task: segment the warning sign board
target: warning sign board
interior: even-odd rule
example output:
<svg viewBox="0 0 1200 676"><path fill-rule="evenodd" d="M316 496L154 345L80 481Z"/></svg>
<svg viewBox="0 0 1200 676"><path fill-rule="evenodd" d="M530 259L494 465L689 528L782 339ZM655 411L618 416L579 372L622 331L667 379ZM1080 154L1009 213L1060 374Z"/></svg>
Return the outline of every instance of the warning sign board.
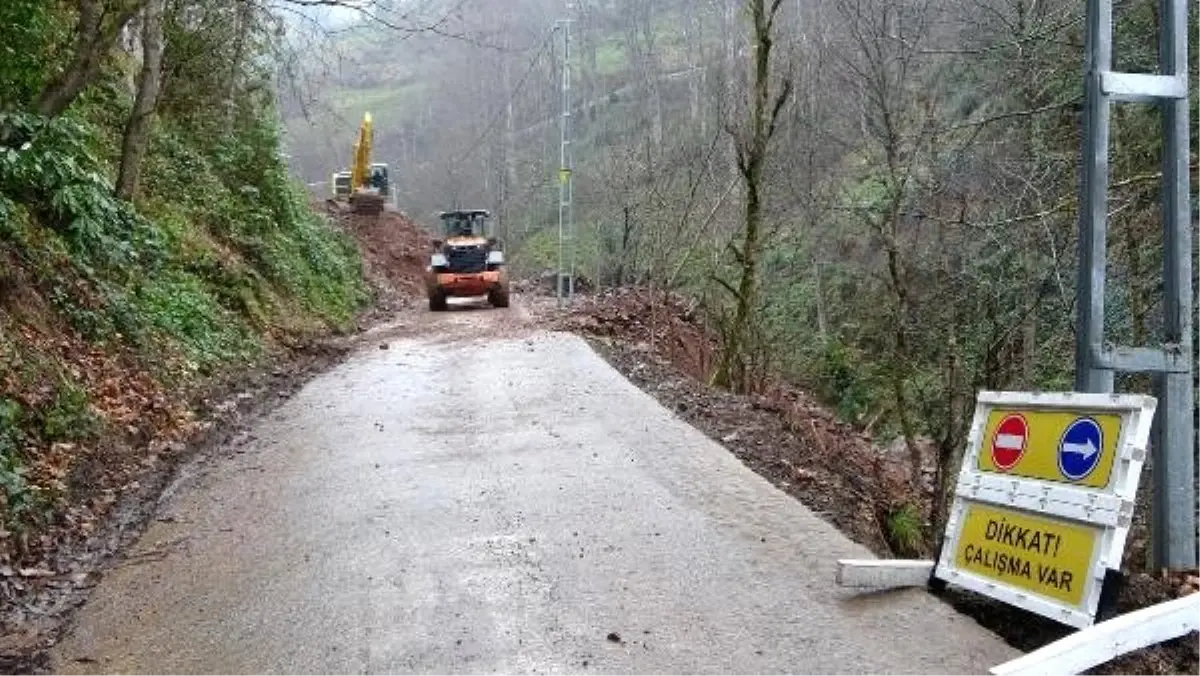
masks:
<svg viewBox="0 0 1200 676"><path fill-rule="evenodd" d="M1103 529L1066 520L1037 516L1027 512L997 507L981 503L972 503L967 505L954 556L958 568L1023 589L1083 610L1084 591L1090 579L1089 572Z"/></svg>
<svg viewBox="0 0 1200 676"><path fill-rule="evenodd" d="M934 577L1073 626L1084 627L1093 624L1107 569L1119 569L1156 403L1152 396L1107 394L980 392Z"/></svg>
<svg viewBox="0 0 1200 676"><path fill-rule="evenodd" d="M1116 456L1115 450L1122 432L1122 417L1116 414L1083 410L1068 412L1052 410L1023 410L999 408L990 411L987 420L987 446L978 458L978 469L983 472L996 472L1018 477L1073 484L1101 489L1109 485ZM1010 431L1015 427L1013 421L1018 421L1025 431L1019 453L1012 449L1018 438ZM1080 434L1091 433L1092 446L1089 452ZM1078 471L1085 457L1089 465L1087 471ZM1064 448L1070 457L1064 459ZM1080 421L1090 421L1082 426Z"/></svg>

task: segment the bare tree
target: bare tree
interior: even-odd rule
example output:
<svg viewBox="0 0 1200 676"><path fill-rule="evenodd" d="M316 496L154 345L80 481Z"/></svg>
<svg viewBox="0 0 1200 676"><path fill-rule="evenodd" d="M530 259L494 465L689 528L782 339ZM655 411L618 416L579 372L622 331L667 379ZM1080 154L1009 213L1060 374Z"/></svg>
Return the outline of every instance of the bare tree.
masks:
<svg viewBox="0 0 1200 676"><path fill-rule="evenodd" d="M888 374L894 409L911 459L911 476L915 489L922 476L923 459L917 444L909 390L912 363L910 318L913 298L904 229L911 215L905 208L911 203L913 186L920 163L922 145L932 127L936 102L920 93L918 65L929 20L929 0L837 0L837 6L849 44L843 61L850 85L861 94L860 121L863 137L881 162L877 171L872 172L858 204L849 205L877 239L884 255L889 302L887 314L891 335Z"/></svg>
<svg viewBox="0 0 1200 676"><path fill-rule="evenodd" d="M762 247L763 177L770 140L774 136L781 112L791 93L792 79L784 76L779 84L774 86L771 68L774 25L783 0L760 0L749 0L746 5L752 19L753 54L753 101L751 106L749 131L730 127L728 131L734 138L738 171L742 178L745 195L744 227L740 237L741 245L730 241L729 247L738 266L739 280L736 287L722 280L722 284L733 295L735 306L732 318L725 327L721 354L712 381L716 386L744 390L746 372L745 349L758 306L759 262Z"/></svg>

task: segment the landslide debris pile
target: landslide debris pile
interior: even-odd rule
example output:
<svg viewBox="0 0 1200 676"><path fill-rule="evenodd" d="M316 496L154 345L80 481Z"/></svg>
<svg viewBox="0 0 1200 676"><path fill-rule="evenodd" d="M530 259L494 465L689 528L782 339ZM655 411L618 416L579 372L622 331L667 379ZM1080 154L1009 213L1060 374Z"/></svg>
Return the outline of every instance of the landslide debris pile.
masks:
<svg viewBox="0 0 1200 676"><path fill-rule="evenodd" d="M593 337L598 351L630 380L714 440L718 440L750 468L882 557L933 556L929 551L908 552L891 522L910 505L925 514L934 488L936 451L928 440L919 440L916 447L922 458L920 490L912 490L910 451L902 441L882 448L869 434L841 421L804 390L778 381L764 388L762 395L737 395L706 386L718 345L716 335L705 326L695 303L683 297L639 288L625 288L577 299L566 316L547 315L546 322L554 328ZM1022 650L1033 650L1068 634L1065 627L986 598L950 590L945 599ZM1195 634L1135 652L1094 669L1088 673L1195 673L1200 651ZM1119 612L1126 612L1197 592L1200 576L1194 571L1170 574L1163 571L1156 575L1137 573L1130 576L1118 599ZM1135 546L1126 551L1127 565Z"/></svg>
<svg viewBox="0 0 1200 676"><path fill-rule="evenodd" d="M660 356L690 376L699 380L705 379L712 367L717 345L715 338L698 315L696 303L678 295L634 287L627 287L606 291L598 295L577 297L570 313L558 322L560 329L595 336L617 339Z"/></svg>
<svg viewBox="0 0 1200 676"><path fill-rule="evenodd" d="M638 288L621 288L578 299L566 315L552 321L554 328L599 338L606 344L602 352L616 367L670 408L736 454L746 464L880 553L888 551L881 522L903 503L913 501L907 450L899 447L880 448L869 435L840 420L801 389L776 380L761 393L748 396L732 394L706 386L719 348L716 334L706 325L696 302L679 295ZM932 449L922 448L926 461L923 471L927 483L932 477Z"/></svg>
<svg viewBox="0 0 1200 676"><path fill-rule="evenodd" d="M365 277L375 292L377 311L394 311L408 306L424 295L423 277L432 247L432 237L425 229L401 212L386 210L375 216L357 215L327 201L322 208L340 227L357 241L363 258Z"/></svg>

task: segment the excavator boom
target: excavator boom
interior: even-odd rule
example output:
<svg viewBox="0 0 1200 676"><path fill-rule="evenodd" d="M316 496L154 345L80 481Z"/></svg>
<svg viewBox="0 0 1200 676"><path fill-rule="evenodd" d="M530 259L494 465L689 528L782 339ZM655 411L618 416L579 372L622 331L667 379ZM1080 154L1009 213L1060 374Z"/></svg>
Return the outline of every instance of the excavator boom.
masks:
<svg viewBox="0 0 1200 676"><path fill-rule="evenodd" d="M389 189L386 164L371 162L373 141L373 120L370 112L365 112L354 147L350 173L351 190L349 201L353 212L361 214L377 214L382 211Z"/></svg>
<svg viewBox="0 0 1200 676"><path fill-rule="evenodd" d="M354 151L352 160L352 188L355 190L369 188L370 165L373 137L373 122L371 114L367 112L360 127L357 139L354 145Z"/></svg>

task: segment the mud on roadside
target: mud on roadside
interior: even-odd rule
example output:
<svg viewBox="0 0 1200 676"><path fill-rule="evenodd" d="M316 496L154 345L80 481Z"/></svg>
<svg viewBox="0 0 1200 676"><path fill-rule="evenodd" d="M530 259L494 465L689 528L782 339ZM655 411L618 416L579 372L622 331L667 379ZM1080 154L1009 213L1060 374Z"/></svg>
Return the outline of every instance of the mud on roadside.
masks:
<svg viewBox="0 0 1200 676"><path fill-rule="evenodd" d="M109 456L154 457L154 462L134 477L95 531L86 537L61 541L47 562L49 567L32 575L28 570L8 571L0 604L0 673L44 673L48 665L45 651L52 646L69 624L71 612L86 601L88 595L109 568L120 561L122 551L139 536L155 513L163 494L185 466L205 462L245 429L248 422L273 410L314 375L339 363L350 351L326 341L317 341L297 347L250 371L229 375L196 396L192 404L199 420L199 432L186 442L170 444L156 452L110 446Z"/></svg>

